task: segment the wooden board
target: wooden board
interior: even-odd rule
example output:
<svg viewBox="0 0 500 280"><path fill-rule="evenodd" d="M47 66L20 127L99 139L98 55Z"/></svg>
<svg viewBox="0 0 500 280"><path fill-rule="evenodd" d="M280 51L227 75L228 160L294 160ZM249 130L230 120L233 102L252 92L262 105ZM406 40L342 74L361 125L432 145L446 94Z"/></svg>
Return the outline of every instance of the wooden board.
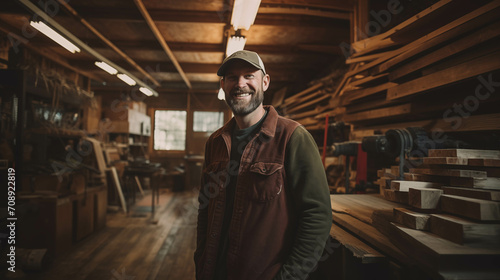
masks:
<svg viewBox="0 0 500 280"><path fill-rule="evenodd" d="M291 103L286 105L287 111L292 108L299 105L304 103L309 100L319 97L325 94L325 91L323 90L318 90L316 91L296 99Z"/></svg>
<svg viewBox="0 0 500 280"><path fill-rule="evenodd" d="M466 188L454 187L443 187L444 194L446 194L466 197L479 199L496 201L500 201L500 191L488 190L483 190Z"/></svg>
<svg viewBox="0 0 500 280"><path fill-rule="evenodd" d="M429 214L420 213L404 208L394 208L393 211L394 220L398 223L410 228L418 230L428 230L429 228L428 222L430 217Z"/></svg>
<svg viewBox="0 0 500 280"><path fill-rule="evenodd" d="M487 173L483 171L470 170L448 169L442 169L432 168L434 169L426 168L412 168L414 169L410 169L410 173L422 174L427 175L447 176L450 177L462 177L485 178L487 177Z"/></svg>
<svg viewBox="0 0 500 280"><path fill-rule="evenodd" d="M367 244L351 234L347 232L335 223L333 223L330 232L330 236L334 239L338 241L350 251L351 251L354 257L361 259L361 263L377 263L386 261L387 259L385 256Z"/></svg>
<svg viewBox="0 0 500 280"><path fill-rule="evenodd" d="M398 203L407 205L409 202L409 197L408 192L402 192L389 189L384 189L383 192L384 198L390 201Z"/></svg>
<svg viewBox="0 0 500 280"><path fill-rule="evenodd" d="M324 112L315 116L314 118L317 119L325 119L327 114L329 117L342 115L345 113L346 109L345 107L338 107L333 110L330 110L326 112ZM329 105L328 107L330 107Z"/></svg>
<svg viewBox="0 0 500 280"><path fill-rule="evenodd" d="M368 76L351 82L347 85L350 87L362 86L367 83L376 81L377 80L382 79L387 80L387 78L386 77L390 74L386 73L383 73L383 74L372 76ZM376 54L379 56L380 56L380 54Z"/></svg>
<svg viewBox="0 0 500 280"><path fill-rule="evenodd" d="M449 157L425 157L427 158L423 158L423 160L424 164L433 165L468 165L468 160L467 158Z"/></svg>
<svg viewBox="0 0 500 280"><path fill-rule="evenodd" d="M293 114L286 116L293 119L295 119L294 120L308 117L312 117L316 118L317 115L321 113L330 108L329 106L317 106L317 107L310 111L298 114Z"/></svg>
<svg viewBox="0 0 500 280"><path fill-rule="evenodd" d="M422 22L422 18L427 19L425 18L431 16L435 13L447 8L452 1L450 0L442 0L427 8L415 15L409 18L396 26L385 32L381 34L376 35L372 37L357 41L352 44L352 47L357 50L356 54L363 53L362 50L369 49L374 47L378 48L382 41L390 40L390 37L399 32L403 31L407 28L413 25L418 24Z"/></svg>
<svg viewBox="0 0 500 280"><path fill-rule="evenodd" d="M320 104L319 103L328 99L332 96L328 94L324 94L319 97L315 99L301 104L297 106L291 108L287 110L287 113L291 113L299 111L308 107L309 106L316 104Z"/></svg>
<svg viewBox="0 0 500 280"><path fill-rule="evenodd" d="M488 150L466 149L432 149L428 151L429 157L446 157L469 158L473 158L494 159L500 159L500 151L496 150Z"/></svg>
<svg viewBox="0 0 500 280"><path fill-rule="evenodd" d="M429 227L430 231L442 237L443 238L458 244L474 247L492 248L493 247L500 248L500 224L492 224L478 223L451 215L445 214L431 214L430 217Z"/></svg>
<svg viewBox="0 0 500 280"><path fill-rule="evenodd" d="M453 186L462 187L467 187L479 189L485 189L500 190L500 178L495 178L491 177L485 178L464 178L452 177L451 176L449 185Z"/></svg>
<svg viewBox="0 0 500 280"><path fill-rule="evenodd" d="M377 171L377 176L379 177L383 177L389 175L393 175L390 168L386 168L378 170Z"/></svg>
<svg viewBox="0 0 500 280"><path fill-rule="evenodd" d="M113 180L114 184L119 196L122 208L124 213L127 213L127 204L125 200L124 194L123 194L120 182L117 171L115 167L112 167L109 169L112 175Z"/></svg>
<svg viewBox="0 0 500 280"><path fill-rule="evenodd" d="M382 124L364 127L359 129L357 132L361 134L365 131L377 131L378 134L384 133L391 129L413 127L422 127L429 131L449 132L470 131L499 130L500 130L500 122L496 121L500 118L500 113L493 114L471 115L471 116L462 120L462 124L458 128L454 126L452 122L447 121L442 118L436 119L430 119L408 122L402 122Z"/></svg>
<svg viewBox="0 0 500 280"><path fill-rule="evenodd" d="M396 83L395 83L390 82L379 85L362 89L353 90L347 91L345 91L341 98L341 104L344 105L348 104L356 100L372 95L376 93L381 92L397 85Z"/></svg>
<svg viewBox="0 0 500 280"><path fill-rule="evenodd" d="M437 189L423 189L425 188L420 189L410 188L408 192L409 196L409 205L416 208L421 209L436 209L439 207L440 197L444 191Z"/></svg>
<svg viewBox="0 0 500 280"><path fill-rule="evenodd" d="M412 104L408 103L409 104L405 104L384 108L364 111L352 114L348 114L344 115L344 121L351 122L357 122L383 118L392 117L410 114L411 112Z"/></svg>
<svg viewBox="0 0 500 280"><path fill-rule="evenodd" d="M104 180L106 169L106 162L104 158L104 156L101 145L101 142L93 138L89 138L88 137L84 138L85 141L89 141L92 145L93 151L95 158L97 166L97 167L101 172L100 176L102 180Z"/></svg>
<svg viewBox="0 0 500 280"><path fill-rule="evenodd" d="M357 69L350 71L346 74L346 78L354 75L378 65L390 59L394 60L393 62L383 67L379 67L379 72L386 71L388 68L417 54L424 50L443 42L442 40L446 40L462 34L480 26L492 18L496 18L496 14L491 11L500 6L500 2L495 1L477 9L437 29L406 45L396 50L385 52L387 54L382 57L364 65ZM488 15L486 18L485 14ZM422 48L418 47L425 46Z"/></svg>
<svg viewBox="0 0 500 280"><path fill-rule="evenodd" d="M476 166L493 167L500 167L500 159L468 159L468 164L471 166Z"/></svg>
<svg viewBox="0 0 500 280"><path fill-rule="evenodd" d="M355 235L367 242L377 250L384 254L396 259L403 263L408 264L414 263L410 258L394 245L388 237L380 232L374 227L359 220L349 215L340 213L332 212L333 222L340 225L345 228L351 232Z"/></svg>
<svg viewBox="0 0 500 280"><path fill-rule="evenodd" d="M479 248L475 248L459 245L428 232L417 230L407 228L393 224L393 234L391 238L401 250L415 258L421 264L434 271L452 271L457 272L461 270L472 270L481 271L485 269L498 269L498 263L500 263L500 250L491 250ZM472 279L485 279L483 278L469 278Z"/></svg>
<svg viewBox="0 0 500 280"><path fill-rule="evenodd" d="M390 187L391 181L395 178L386 177L382 177L377 180L379 186L384 189L388 189Z"/></svg>
<svg viewBox="0 0 500 280"><path fill-rule="evenodd" d="M286 98L282 106L286 106L293 103L294 102L304 96L322 87L323 87L323 83L319 83L317 84L312 86L292 96L293 97Z"/></svg>
<svg viewBox="0 0 500 280"><path fill-rule="evenodd" d="M418 70L463 51L475 46L488 40L500 35L500 22L496 22L488 26L476 31L471 34L456 41L448 44L441 48L426 55L420 57L398 68L390 73L390 80L395 80L408 74Z"/></svg>
<svg viewBox="0 0 500 280"><path fill-rule="evenodd" d="M417 181L409 181L393 180L391 183L391 189L396 190L402 192L408 192L410 188L438 188L442 185L436 183Z"/></svg>
<svg viewBox="0 0 500 280"><path fill-rule="evenodd" d="M378 71L384 71L421 53L429 49L472 30L473 30L497 18L499 4L498 0L493 2L477 9L448 24L439 28L434 31L403 47L398 55L379 66Z"/></svg>
<svg viewBox="0 0 500 280"><path fill-rule="evenodd" d="M391 100L409 96L441 86L447 85L488 72L500 69L500 66L498 62L500 59L500 52L495 52L495 53L477 58L449 68L421 77L388 89L387 92L387 99Z"/></svg>
<svg viewBox="0 0 500 280"><path fill-rule="evenodd" d="M473 219L483 221L500 221L500 202L496 202L484 200L463 197L445 194L441 196L441 209L446 212Z"/></svg>
<svg viewBox="0 0 500 280"><path fill-rule="evenodd" d="M443 185L448 185L450 182L450 177L420 174L409 173L405 173L404 176L405 180L412 181L420 181L431 182Z"/></svg>
<svg viewBox="0 0 500 280"><path fill-rule="evenodd" d="M371 217L373 210L391 210L396 207L401 207L401 205L396 203L391 202L383 199L380 195L364 194L348 195L340 194L336 195L330 195L331 199L332 210L335 212L348 214L353 216L360 220L369 224L372 222Z"/></svg>

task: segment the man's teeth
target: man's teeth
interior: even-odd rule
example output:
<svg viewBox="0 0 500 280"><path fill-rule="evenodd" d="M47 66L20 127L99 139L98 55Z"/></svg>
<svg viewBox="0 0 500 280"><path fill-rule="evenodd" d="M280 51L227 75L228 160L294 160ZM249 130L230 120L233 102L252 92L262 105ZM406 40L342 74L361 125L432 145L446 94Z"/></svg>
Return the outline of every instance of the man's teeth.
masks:
<svg viewBox="0 0 500 280"><path fill-rule="evenodd" d="M239 93L241 94L236 94L237 97L243 97L248 96L251 94L249 93Z"/></svg>

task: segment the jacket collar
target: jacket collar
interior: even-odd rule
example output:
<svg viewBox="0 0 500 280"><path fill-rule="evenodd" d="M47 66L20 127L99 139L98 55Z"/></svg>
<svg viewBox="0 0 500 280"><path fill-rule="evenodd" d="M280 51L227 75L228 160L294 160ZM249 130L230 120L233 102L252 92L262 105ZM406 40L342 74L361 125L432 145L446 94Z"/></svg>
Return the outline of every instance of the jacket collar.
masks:
<svg viewBox="0 0 500 280"><path fill-rule="evenodd" d="M266 117L263 123L260 131L264 134L269 137L275 137L276 128L279 116L279 115L273 106L267 105L263 105L264 109L268 112ZM234 117L222 127L222 128L215 133L214 137L218 137L224 134L230 135L236 124Z"/></svg>

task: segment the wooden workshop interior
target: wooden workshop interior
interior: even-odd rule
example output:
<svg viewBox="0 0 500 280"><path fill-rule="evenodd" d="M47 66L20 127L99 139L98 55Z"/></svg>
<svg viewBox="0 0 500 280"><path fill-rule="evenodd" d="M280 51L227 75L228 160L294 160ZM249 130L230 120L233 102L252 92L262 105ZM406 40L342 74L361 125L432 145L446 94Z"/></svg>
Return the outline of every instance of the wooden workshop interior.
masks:
<svg viewBox="0 0 500 280"><path fill-rule="evenodd" d="M193 256L196 244L197 198L204 159L205 143L209 136L233 117L225 102L217 71L224 58L239 48L258 52L271 79L263 104L274 106L279 114L302 124L315 139L329 185L333 219L329 239L310 279L500 279L500 0L492 0L150 0L13 0L0 3L0 170L2 175L0 239L1 279L153 279L195 280Z"/></svg>

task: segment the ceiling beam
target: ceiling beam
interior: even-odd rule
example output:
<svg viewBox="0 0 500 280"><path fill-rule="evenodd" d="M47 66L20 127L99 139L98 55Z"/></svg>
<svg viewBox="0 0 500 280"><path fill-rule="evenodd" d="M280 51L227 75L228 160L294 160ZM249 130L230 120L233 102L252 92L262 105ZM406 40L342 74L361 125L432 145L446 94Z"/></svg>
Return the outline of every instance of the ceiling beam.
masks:
<svg viewBox="0 0 500 280"><path fill-rule="evenodd" d="M299 55L312 54L319 52L328 54L341 55L342 51L338 45L324 45L318 44L312 45L308 44L290 45L263 45L247 44L244 49L255 51L261 54ZM225 48L224 44L180 42L171 42L166 42L172 51L215 53L225 53ZM157 41L129 40L114 40L115 44L125 50L133 50L154 51L158 49ZM85 40L91 45L99 45L99 40ZM97 46L96 49L100 49Z"/></svg>
<svg viewBox="0 0 500 280"><path fill-rule="evenodd" d="M301 8L294 9L288 8L273 7L267 8L265 7L260 9L255 21L254 25L292 26L308 26L321 27L335 24L341 21L349 21L349 14L344 12L309 10ZM152 19L156 22L178 22L201 23L226 24L229 20L228 16L212 11L174 10L169 10L163 9L161 10L154 10L148 11ZM111 13L106 9L94 9L82 7L79 11L80 15L88 19L103 20L112 20L132 22L143 22L144 19L139 15L128 9L118 9Z"/></svg>
<svg viewBox="0 0 500 280"><path fill-rule="evenodd" d="M161 33L153 20L149 14L146 8L141 0L133 0L146 21L151 30L164 50L179 73L189 89L193 88L192 87L189 80L179 64L176 58L170 49Z"/></svg>
<svg viewBox="0 0 500 280"><path fill-rule="evenodd" d="M269 5L269 4L273 5L288 6L305 7L318 8L332 10L336 10L350 12L354 10L354 6L353 1L339 0L290 0L283 4L283 0L261 0L261 6Z"/></svg>
<svg viewBox="0 0 500 280"><path fill-rule="evenodd" d="M267 63L265 64L267 72L279 73L279 75L286 74L291 74L295 72L303 70L308 71L314 69L318 69L318 64L313 62L305 64L303 63ZM220 66L220 63L180 63L186 74L215 74ZM176 68L171 63L167 62L147 61L138 61L138 64L146 68L149 66L158 70L154 73L177 73ZM72 60L71 64L83 69L87 69L90 71L97 70L89 60Z"/></svg>
<svg viewBox="0 0 500 280"><path fill-rule="evenodd" d="M160 83L158 81L142 68L131 58L121 50L108 39L103 35L96 29L87 21L82 17L68 4L63 0L57 0L57 2L63 6L66 10L78 20L94 34L117 53L126 61L131 65L138 71L145 76L157 86L160 86Z"/></svg>
<svg viewBox="0 0 500 280"><path fill-rule="evenodd" d="M302 15L328 18L337 19L350 20L350 12L326 11L316 9L302 8L298 8L276 7L260 7L258 11L258 15L260 16L263 14L277 14L298 15Z"/></svg>

